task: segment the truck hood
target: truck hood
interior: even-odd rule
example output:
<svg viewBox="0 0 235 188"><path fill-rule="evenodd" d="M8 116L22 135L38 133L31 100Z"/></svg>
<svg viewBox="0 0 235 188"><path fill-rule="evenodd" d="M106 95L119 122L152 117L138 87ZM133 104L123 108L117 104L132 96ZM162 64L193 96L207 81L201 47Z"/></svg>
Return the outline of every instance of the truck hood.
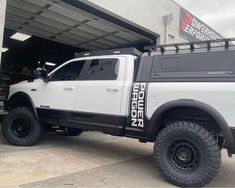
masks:
<svg viewBox="0 0 235 188"><path fill-rule="evenodd" d="M9 97L10 97L14 94L18 92L23 92L28 94L31 95L32 91L32 89L37 89L43 82L44 81L40 79L36 79L32 81L23 81L16 84L11 85L10 88L9 93Z"/></svg>
<svg viewBox="0 0 235 188"><path fill-rule="evenodd" d="M16 84L13 85L22 84L26 84L36 82L43 82L43 80L41 79L36 79L32 80L28 80L22 81Z"/></svg>

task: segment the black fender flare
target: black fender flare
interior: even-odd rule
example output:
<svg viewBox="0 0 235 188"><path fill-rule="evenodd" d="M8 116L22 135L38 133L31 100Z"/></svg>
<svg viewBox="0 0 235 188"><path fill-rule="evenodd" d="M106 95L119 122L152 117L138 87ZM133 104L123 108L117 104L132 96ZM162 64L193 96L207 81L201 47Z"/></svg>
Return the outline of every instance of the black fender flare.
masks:
<svg viewBox="0 0 235 188"><path fill-rule="evenodd" d="M149 125L147 131L147 136L152 140L154 140L159 130L159 126L158 126L164 113L168 110L172 108L179 107L191 107L199 109L206 112L207 113L212 116L219 126L219 127L223 133L227 148L230 153L234 153L235 151L234 138L230 129L225 119L224 118L217 110L210 106L204 103L198 101L192 100L183 99L179 100L171 101L169 102L164 104L157 109L152 116L150 120Z"/></svg>
<svg viewBox="0 0 235 188"><path fill-rule="evenodd" d="M27 106L29 106L33 112L35 116L35 117L38 121L38 116L36 108L34 103L30 96L26 93L22 92L17 92L13 94L8 100L6 104L6 108L9 109L13 104L14 106L15 101L21 100L24 99L27 101Z"/></svg>

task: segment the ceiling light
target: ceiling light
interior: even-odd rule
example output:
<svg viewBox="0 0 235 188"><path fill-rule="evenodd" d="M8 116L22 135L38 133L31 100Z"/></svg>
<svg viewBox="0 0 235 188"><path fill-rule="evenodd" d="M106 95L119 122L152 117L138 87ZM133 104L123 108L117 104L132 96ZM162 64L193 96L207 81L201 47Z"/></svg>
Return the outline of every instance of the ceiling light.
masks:
<svg viewBox="0 0 235 188"><path fill-rule="evenodd" d="M30 35L25 34L18 32L14 34L9 38L20 41L24 41L30 38L32 36Z"/></svg>
<svg viewBox="0 0 235 188"><path fill-rule="evenodd" d="M1 50L2 53L3 51L3 53L9 50L8 48L4 48L4 46Z"/></svg>
<svg viewBox="0 0 235 188"><path fill-rule="evenodd" d="M47 62L46 61L46 65L51 66L55 66L56 64L55 63Z"/></svg>
<svg viewBox="0 0 235 188"><path fill-rule="evenodd" d="M47 62L46 61L45 65L52 66L56 66L56 64L55 63ZM37 63L40 64L40 62Z"/></svg>

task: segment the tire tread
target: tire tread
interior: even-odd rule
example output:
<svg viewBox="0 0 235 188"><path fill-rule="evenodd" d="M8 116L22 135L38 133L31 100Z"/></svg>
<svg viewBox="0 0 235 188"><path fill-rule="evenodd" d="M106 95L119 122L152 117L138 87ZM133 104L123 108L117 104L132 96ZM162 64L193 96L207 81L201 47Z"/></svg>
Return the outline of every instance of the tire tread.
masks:
<svg viewBox="0 0 235 188"><path fill-rule="evenodd" d="M171 183L177 186L190 187L200 187L204 186L213 180L214 178L217 174L220 167L221 161L221 154L220 149L215 139L212 134L210 134L204 127L192 122L181 121L177 122L173 122L164 128L162 130L157 137L155 142L154 149L154 159L157 166L164 178L168 180ZM164 167L161 162L160 155L160 146L162 141L170 134L174 131L184 131L186 130L200 137L205 142L208 147L209 152L210 156L209 169L207 173L203 175L203 177L199 179L193 181L189 181L180 179L180 177L173 177L169 170Z"/></svg>
<svg viewBox="0 0 235 188"><path fill-rule="evenodd" d="M13 145L18 146L31 146L36 144L39 140L42 135L43 131L43 129L41 125L39 124L35 118L35 117L31 110L27 107L19 107L10 111L8 115L7 114L3 120L2 127L2 131L3 135L8 142ZM24 116L30 119L34 125L33 126L34 130L36 127L37 131L34 131L33 136L29 136L27 139L23 139L19 138L17 139L12 137L10 132L9 131L9 126L11 126L11 122L16 116Z"/></svg>

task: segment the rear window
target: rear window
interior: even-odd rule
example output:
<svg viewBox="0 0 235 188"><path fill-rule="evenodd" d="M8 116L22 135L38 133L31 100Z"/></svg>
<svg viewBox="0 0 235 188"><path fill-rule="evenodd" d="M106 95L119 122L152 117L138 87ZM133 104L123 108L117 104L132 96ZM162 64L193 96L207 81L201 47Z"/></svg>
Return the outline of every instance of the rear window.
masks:
<svg viewBox="0 0 235 188"><path fill-rule="evenodd" d="M109 58L111 59L93 59L90 64L89 69L86 76L86 80L116 80L118 76L118 72L119 66L118 59L113 59Z"/></svg>

